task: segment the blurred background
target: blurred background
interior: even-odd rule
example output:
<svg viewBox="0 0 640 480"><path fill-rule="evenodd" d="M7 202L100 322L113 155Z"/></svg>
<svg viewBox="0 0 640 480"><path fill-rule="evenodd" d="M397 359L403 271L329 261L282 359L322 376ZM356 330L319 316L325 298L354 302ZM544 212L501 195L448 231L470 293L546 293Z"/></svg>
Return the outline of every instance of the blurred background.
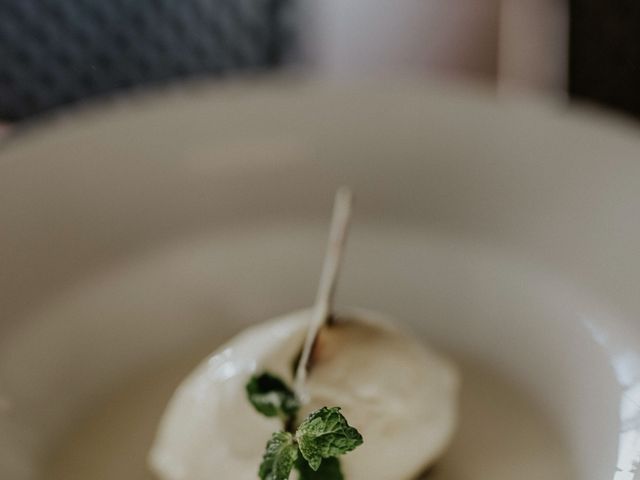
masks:
<svg viewBox="0 0 640 480"><path fill-rule="evenodd" d="M5 132L24 121L88 99L110 97L116 93L152 85L170 84L200 77L220 79L289 69L307 76L336 79L409 74L448 80L481 82L500 95L532 91L562 102L588 102L640 119L640 1L632 0L336 0L0 0L0 130Z"/></svg>

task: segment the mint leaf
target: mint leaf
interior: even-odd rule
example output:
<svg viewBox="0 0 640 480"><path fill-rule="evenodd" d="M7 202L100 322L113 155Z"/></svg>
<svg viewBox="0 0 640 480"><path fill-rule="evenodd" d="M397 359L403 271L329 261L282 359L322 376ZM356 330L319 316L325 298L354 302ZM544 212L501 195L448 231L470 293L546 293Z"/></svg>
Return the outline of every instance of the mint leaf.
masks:
<svg viewBox="0 0 640 480"><path fill-rule="evenodd" d="M259 476L261 480L288 480L292 469L298 457L298 448L295 443L293 435L287 432L275 432L267 443L266 450L261 464L259 468Z"/></svg>
<svg viewBox="0 0 640 480"><path fill-rule="evenodd" d="M253 375L246 386L247 395L251 404L255 407L257 411L268 417L280 416L287 417L294 417L300 407L293 391L279 378L274 375L265 372L260 375Z"/></svg>
<svg viewBox="0 0 640 480"><path fill-rule="evenodd" d="M310 414L302 423L297 430L295 438L297 442L301 453L308 463L312 470L317 471L324 459L344 454L354 449L363 443L362 437L356 429L350 426L338 407L324 407Z"/></svg>
<svg viewBox="0 0 640 480"><path fill-rule="evenodd" d="M300 455L295 465L299 472L299 480L344 480L340 466L340 462L338 458L334 457L323 460L317 471L313 471L306 460Z"/></svg>

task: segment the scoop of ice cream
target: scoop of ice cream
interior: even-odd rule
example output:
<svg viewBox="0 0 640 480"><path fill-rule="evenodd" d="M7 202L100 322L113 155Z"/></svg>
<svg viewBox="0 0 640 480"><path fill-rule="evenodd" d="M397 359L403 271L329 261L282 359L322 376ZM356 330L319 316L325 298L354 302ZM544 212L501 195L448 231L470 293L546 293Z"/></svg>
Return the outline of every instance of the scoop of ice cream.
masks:
<svg viewBox="0 0 640 480"><path fill-rule="evenodd" d="M364 437L364 445L340 459L346 480L411 480L435 461L448 445L456 426L458 379L457 371L448 361L399 329L394 323L372 312L358 312L341 316L332 326L322 329L313 351L312 368L306 384L311 401L301 409L300 418L321 406L340 406L349 423L357 428ZM270 371L292 384L292 364L303 343L311 311L302 311L258 325L238 335L201 364L179 387L166 411L150 454L150 465L162 480L255 480L265 446L272 433L282 428L280 420L265 417L256 412L246 398L245 385L252 374Z"/></svg>

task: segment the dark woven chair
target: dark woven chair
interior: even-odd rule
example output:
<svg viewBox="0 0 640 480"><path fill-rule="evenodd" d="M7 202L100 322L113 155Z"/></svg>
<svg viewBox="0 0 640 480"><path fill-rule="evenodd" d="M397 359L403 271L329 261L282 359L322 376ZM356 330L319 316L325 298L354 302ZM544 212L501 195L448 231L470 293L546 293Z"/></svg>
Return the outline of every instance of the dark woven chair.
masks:
<svg viewBox="0 0 640 480"><path fill-rule="evenodd" d="M220 76L236 72L259 71L276 67L281 64L289 38L286 21L289 4L288 0L0 0L0 120L18 120L90 97L142 85L164 83L177 79L196 76Z"/></svg>

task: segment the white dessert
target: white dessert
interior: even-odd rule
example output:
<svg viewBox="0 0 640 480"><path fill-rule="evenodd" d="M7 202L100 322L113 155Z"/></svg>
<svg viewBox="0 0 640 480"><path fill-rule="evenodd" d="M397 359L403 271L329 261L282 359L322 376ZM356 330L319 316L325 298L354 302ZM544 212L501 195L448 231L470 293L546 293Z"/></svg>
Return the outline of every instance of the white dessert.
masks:
<svg viewBox="0 0 640 480"><path fill-rule="evenodd" d="M339 406L348 420L363 436L364 444L340 459L346 480L412 480L434 462L446 448L456 427L459 378L456 369L446 360L397 328L392 322L372 313L360 312L339 317L338 322L321 330L312 358L312 368L306 384L311 400L302 407L299 418L322 406ZM304 341L311 315L310 309L252 327L238 335L201 364L183 383L176 392L166 411L150 454L151 469L164 480L255 480L266 443L273 432L283 428L278 418L267 418L256 412L246 397L245 386L252 374L270 371L293 385L292 364Z"/></svg>

